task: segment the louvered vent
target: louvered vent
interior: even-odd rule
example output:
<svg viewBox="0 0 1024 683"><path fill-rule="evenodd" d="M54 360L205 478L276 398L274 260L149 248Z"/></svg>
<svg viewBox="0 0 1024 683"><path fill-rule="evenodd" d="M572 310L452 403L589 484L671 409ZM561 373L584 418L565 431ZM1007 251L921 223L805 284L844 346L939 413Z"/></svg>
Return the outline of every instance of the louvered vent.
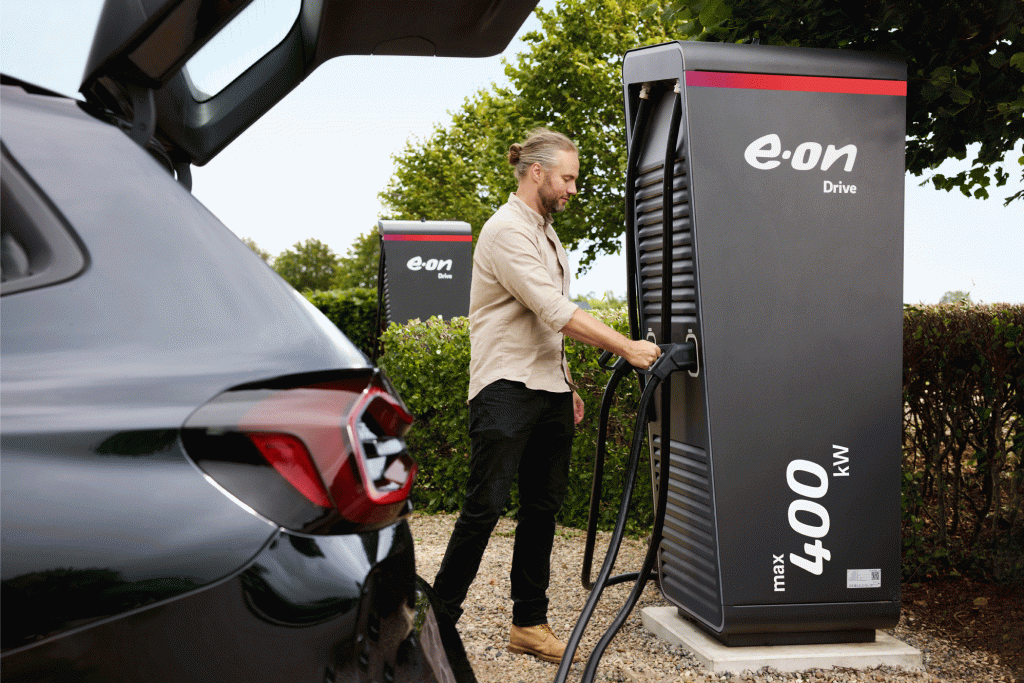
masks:
<svg viewBox="0 0 1024 683"><path fill-rule="evenodd" d="M710 623L719 623L721 619L720 595L709 460L704 449L672 440L670 450L669 487L663 540L661 544L659 564L664 591L676 597L684 597L687 605ZM652 462L655 491L659 485L662 450L661 436L654 436L652 451Z"/></svg>
<svg viewBox="0 0 1024 683"><path fill-rule="evenodd" d="M660 337L668 331L662 331L663 269L663 184L664 163L642 170L636 180L636 218L638 249L638 265L640 272L640 305L644 330L649 328L658 332ZM673 224L671 268L671 314L673 324L696 325L696 298L689 186L684 159L678 159L673 166Z"/></svg>
<svg viewBox="0 0 1024 683"><path fill-rule="evenodd" d="M641 330L654 330L659 339L668 340L679 336L679 331L698 327L698 318L689 181L684 158L677 158L672 167L672 228L670 261L665 264L664 243L664 163L657 163L641 169L636 182L636 214ZM660 551L659 565L663 592L682 603L696 615L712 624L721 623L722 615L718 560L708 454L703 448L672 439L669 451L669 488L664 533ZM663 454L660 423L652 424L652 473L656 492ZM664 279L670 276L670 325L664 325Z"/></svg>

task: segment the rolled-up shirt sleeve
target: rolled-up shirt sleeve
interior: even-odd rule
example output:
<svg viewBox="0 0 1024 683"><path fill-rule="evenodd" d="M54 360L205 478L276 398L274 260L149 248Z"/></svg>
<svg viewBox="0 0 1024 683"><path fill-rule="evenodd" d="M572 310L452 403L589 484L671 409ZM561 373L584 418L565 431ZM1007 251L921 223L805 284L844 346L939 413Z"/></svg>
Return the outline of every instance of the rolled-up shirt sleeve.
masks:
<svg viewBox="0 0 1024 683"><path fill-rule="evenodd" d="M542 259L537 242L521 230L511 226L501 231L502 238L492 244L490 264L496 279L508 292L554 331L559 332L566 326L578 307L563 294L561 284L553 281Z"/></svg>

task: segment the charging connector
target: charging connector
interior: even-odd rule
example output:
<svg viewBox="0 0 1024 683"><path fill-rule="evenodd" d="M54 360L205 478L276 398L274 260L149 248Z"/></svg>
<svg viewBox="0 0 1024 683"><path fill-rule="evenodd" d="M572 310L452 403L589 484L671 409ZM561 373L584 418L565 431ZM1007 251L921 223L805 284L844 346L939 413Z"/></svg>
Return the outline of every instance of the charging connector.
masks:
<svg viewBox="0 0 1024 683"><path fill-rule="evenodd" d="M682 343L662 344L658 345L662 350L662 355L647 369L637 369L638 372L663 380L673 373L679 371L693 371L698 368L696 346L694 342L687 341Z"/></svg>

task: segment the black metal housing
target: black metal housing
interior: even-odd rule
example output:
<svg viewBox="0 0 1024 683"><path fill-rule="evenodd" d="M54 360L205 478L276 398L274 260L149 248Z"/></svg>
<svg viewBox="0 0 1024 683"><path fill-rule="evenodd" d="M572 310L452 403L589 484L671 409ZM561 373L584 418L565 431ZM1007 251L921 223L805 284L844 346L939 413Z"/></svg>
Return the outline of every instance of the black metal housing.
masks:
<svg viewBox="0 0 1024 683"><path fill-rule="evenodd" d="M378 298L380 325L383 330L391 321L403 324L414 318L425 320L434 315L448 318L468 315L472 265L472 242L471 225L462 221L431 221L379 220L380 244Z"/></svg>

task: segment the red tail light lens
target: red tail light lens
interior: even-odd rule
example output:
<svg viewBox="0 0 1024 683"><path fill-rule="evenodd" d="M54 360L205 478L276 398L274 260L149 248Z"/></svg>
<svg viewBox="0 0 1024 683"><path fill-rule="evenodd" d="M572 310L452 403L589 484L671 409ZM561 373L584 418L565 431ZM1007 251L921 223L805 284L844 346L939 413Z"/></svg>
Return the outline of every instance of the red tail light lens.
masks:
<svg viewBox="0 0 1024 683"><path fill-rule="evenodd" d="M270 465L276 470L303 495L313 503L325 508L331 507L331 502L305 446L301 440L289 434L275 433L248 433L247 435Z"/></svg>
<svg viewBox="0 0 1024 683"><path fill-rule="evenodd" d="M211 479L234 498L275 523L307 533L340 533L357 529L376 528L390 523L410 510L408 497L417 470L402 438L413 418L377 375L365 375L289 386L278 381L269 387L247 386L226 392L198 410L186 423L183 438L187 452Z"/></svg>

